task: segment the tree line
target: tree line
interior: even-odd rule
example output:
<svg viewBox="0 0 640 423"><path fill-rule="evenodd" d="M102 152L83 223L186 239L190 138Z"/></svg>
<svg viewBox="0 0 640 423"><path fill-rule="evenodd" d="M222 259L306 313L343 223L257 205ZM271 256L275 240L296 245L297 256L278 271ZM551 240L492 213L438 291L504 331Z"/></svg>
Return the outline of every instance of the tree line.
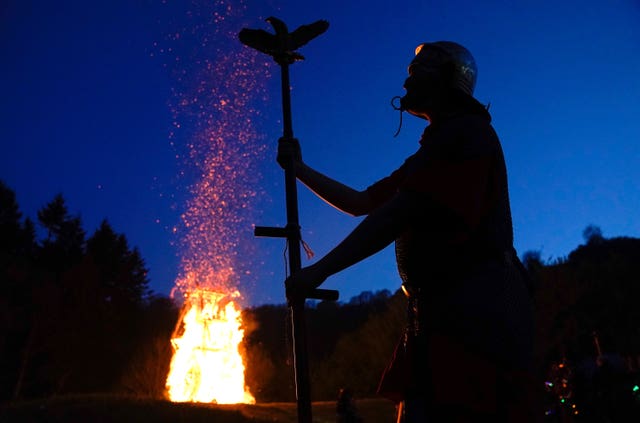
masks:
<svg viewBox="0 0 640 423"><path fill-rule="evenodd" d="M96 392L129 392L162 395L163 371L168 365L167 356L170 352L170 338L179 311L170 300L154 295L150 289L145 264L139 251L129 245L125 235L116 233L106 219L90 237L84 231L80 217L70 215L62 195L57 195L37 213L37 222L46 234L39 240L36 235L36 224L28 217L23 219L13 191L0 180L0 375L0 400L42 397L71 393Z"/></svg>
<svg viewBox="0 0 640 423"><path fill-rule="evenodd" d="M125 394L157 398L166 398L165 383L172 354L171 339L180 315L179 305L169 298L156 294L149 288L148 271L139 250L130 246L124 234L117 233L106 219L89 237L83 228L80 217L71 215L60 193L37 212L37 222L22 215L14 192L0 180L0 375L0 402L71 394L94 393ZM359 385L375 384L375 378L360 378L367 369L361 366L358 375L344 372L340 364L348 354L340 353L350 349L359 337L343 339L343 335L369 325L372 339L387 338L383 333L399 331L401 316L394 316L388 305L398 299L387 290L375 293L364 292L347 303L320 303L309 309L310 352L320 397L335 397L334 387L356 377L364 381ZM267 305L243 310L246 332L243 348L247 365L247 384L259 401L287 401L295 398L288 308L284 305ZM377 359L381 363L388 355L385 350ZM44 235L38 238L37 224Z"/></svg>
<svg viewBox="0 0 640 423"><path fill-rule="evenodd" d="M625 359L629 368L636 371L640 364L640 239L629 237L605 238L597 226L589 225L583 232L585 243L579 246L566 257L545 263L540 258L540 253L528 252L524 257L524 262L534 280L535 288L534 302L536 313L537 341L539 362L546 365L551 360L563 357L577 362L586 358L594 357L599 353L616 353Z"/></svg>
<svg viewBox="0 0 640 423"><path fill-rule="evenodd" d="M401 290L392 295L387 289L373 293L366 291L351 299L348 303L332 302L322 302L308 308L306 312L311 390L312 400L336 400L340 388L349 388L360 397L375 397L379 380L401 336L406 320L406 300ZM264 305L246 310L243 316L248 325L244 346L246 360L249 364L246 373L246 380L257 401L295 401L295 395L291 330L289 308L285 305Z"/></svg>
<svg viewBox="0 0 640 423"><path fill-rule="evenodd" d="M37 213L37 223L43 230L40 239L36 236L36 223L21 214L13 191L0 181L0 376L0 401L79 393L110 393L165 398L165 380L172 354L170 340L179 316L179 307L171 299L152 293L141 253L105 220L93 234L86 235L79 217L70 215L62 195L57 195ZM541 379L558 361L577 363L596 359L599 351L619 354L629 372L636 372L640 363L640 239L627 237L605 238L596 226L585 228L585 243L560 260L544 261L540 252L526 252L522 259L533 280L533 299L537 326L536 357ZM365 292L345 303L321 302L310 306L306 315L313 400L333 400L343 386L352 389L358 397L374 397L378 381L392 354L405 324L406 299L401 291ZM244 310L245 338L242 348L247 366L246 377L249 388L258 401L292 401L295 397L289 314L287 305L264 305Z"/></svg>
<svg viewBox="0 0 640 423"><path fill-rule="evenodd" d="M551 421L584 421L637 421L640 417L640 282L640 239L628 237L605 238L597 226L590 225L583 232L585 243L579 246L566 257L545 263L540 259L540 253L530 252L523 257L536 286L534 301L536 316L536 355L541 386L545 387L546 413Z"/></svg>
<svg viewBox="0 0 640 423"><path fill-rule="evenodd" d="M580 371L594 372L602 356L613 357L619 365L626 396L640 380L640 239L628 237L605 238L597 226L589 225L583 232L585 242L565 257L544 261L539 251L529 251L523 254L523 261L532 281L532 299L536 323L535 360L540 391L544 390L545 382L554 378L552 369L560 362L573 372L569 383L574 399L585 383L580 377L590 377L594 374L579 375ZM341 387L349 387L360 397L375 397L378 381L390 358L406 322L406 300L401 290L392 295L388 292L365 293L371 302L365 302L366 307L355 298L348 304L322 303L308 312L312 393L315 400L333 400ZM288 317L286 306L263 306L249 311L263 326L250 334L246 343L250 362L262 364L251 368L248 375L253 382L257 397L269 401L294 399L293 374L291 368L290 341L281 330ZM640 394L636 393L636 402L640 408ZM583 396L583 403L594 400ZM546 392L547 396L558 397L552 392Z"/></svg>

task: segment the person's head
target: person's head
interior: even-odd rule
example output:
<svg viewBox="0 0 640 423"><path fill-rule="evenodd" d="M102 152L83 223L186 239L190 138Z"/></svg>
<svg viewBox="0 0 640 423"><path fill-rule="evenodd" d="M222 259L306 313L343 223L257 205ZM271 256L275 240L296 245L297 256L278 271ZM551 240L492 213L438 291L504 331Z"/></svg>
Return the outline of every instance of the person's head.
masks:
<svg viewBox="0 0 640 423"><path fill-rule="evenodd" d="M401 100L401 108L415 115L429 119L431 113L436 112L439 105L443 104L443 100L458 92L472 97L475 86L477 75L477 70L474 58L466 48L454 42L446 41L437 42L420 44L416 49L414 58L408 68L409 77L405 81L406 94Z"/></svg>

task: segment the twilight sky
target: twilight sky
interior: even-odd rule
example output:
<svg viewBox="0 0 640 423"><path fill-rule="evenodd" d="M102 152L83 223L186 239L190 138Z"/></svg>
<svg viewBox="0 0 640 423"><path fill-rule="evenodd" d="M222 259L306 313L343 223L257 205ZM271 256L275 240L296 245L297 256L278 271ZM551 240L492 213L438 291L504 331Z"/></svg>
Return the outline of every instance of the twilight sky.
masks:
<svg viewBox="0 0 640 423"><path fill-rule="evenodd" d="M592 1L474 1L470 0L383 2L264 0L227 1L131 0L89 1L4 0L0 6L0 129L1 133L0 178L14 190L23 214L35 220L38 209L62 192L73 215L79 214L89 236L105 217L145 258L153 291L167 295L192 251L184 244L224 244L219 254L230 254L238 272L237 283L248 304L284 303L284 240L252 238L252 225L285 225L282 173L274 160L276 142L281 133L280 70L265 56L252 53L233 38L242 27L270 29L263 19L274 14L289 24L290 29L322 18L330 21L330 30L300 50L307 60L291 66L294 133L301 141L304 159L318 170L360 190L397 168L415 149L425 123L405 114L401 134L393 139L399 116L389 105L391 97L403 94L402 84L416 44L427 41L454 40L470 48L480 68L475 98L490 106L494 126L501 139L508 167L516 250L539 250L544 259L562 258L582 242L582 230L591 223L600 226L604 236L640 236L640 122L636 116L640 106L640 2L632 0ZM299 187L301 234L319 258L340 240L360 221L341 214ZM344 301L364 290L398 289L392 246L327 281L323 287L339 289ZM219 236L213 230L200 239L180 217L196 206L222 210L223 196L199 197L204 173L224 175L228 193L243 193L242 218L202 214L227 225L227 231ZM222 165L211 159L205 140L224 127L224 142L213 148L233 152Z"/></svg>

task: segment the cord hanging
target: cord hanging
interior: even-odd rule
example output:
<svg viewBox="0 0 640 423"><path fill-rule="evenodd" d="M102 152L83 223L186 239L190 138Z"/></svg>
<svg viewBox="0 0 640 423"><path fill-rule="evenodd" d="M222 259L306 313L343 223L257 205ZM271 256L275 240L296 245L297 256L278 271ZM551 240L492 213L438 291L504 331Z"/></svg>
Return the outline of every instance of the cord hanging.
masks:
<svg viewBox="0 0 640 423"><path fill-rule="evenodd" d="M400 101L402 97L400 96L394 96L391 100L391 105L394 110L398 110L400 112L399 121L399 125L397 130L394 135L395 139L399 134L400 133L403 121L403 109L402 109ZM400 104L399 106L395 104L396 98Z"/></svg>

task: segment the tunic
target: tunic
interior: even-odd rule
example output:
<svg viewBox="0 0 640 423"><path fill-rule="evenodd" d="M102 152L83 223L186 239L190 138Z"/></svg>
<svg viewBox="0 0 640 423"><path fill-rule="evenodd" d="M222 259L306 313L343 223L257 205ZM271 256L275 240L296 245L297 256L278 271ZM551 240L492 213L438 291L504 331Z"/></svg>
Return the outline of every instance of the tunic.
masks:
<svg viewBox="0 0 640 423"><path fill-rule="evenodd" d="M532 364L533 314L526 273L513 248L513 233L505 162L499 139L491 124L491 117L484 107L470 96L466 98L460 112L426 128L420 141L420 148L391 174L370 186L367 190L377 206L395 199L399 207L411 207L405 231L396 240L396 254L398 269L405 291L409 293L409 325L404 342L409 363L402 396L422 396L432 404L464 405L476 411L495 415L502 401L510 402L504 392L524 389Z"/></svg>

